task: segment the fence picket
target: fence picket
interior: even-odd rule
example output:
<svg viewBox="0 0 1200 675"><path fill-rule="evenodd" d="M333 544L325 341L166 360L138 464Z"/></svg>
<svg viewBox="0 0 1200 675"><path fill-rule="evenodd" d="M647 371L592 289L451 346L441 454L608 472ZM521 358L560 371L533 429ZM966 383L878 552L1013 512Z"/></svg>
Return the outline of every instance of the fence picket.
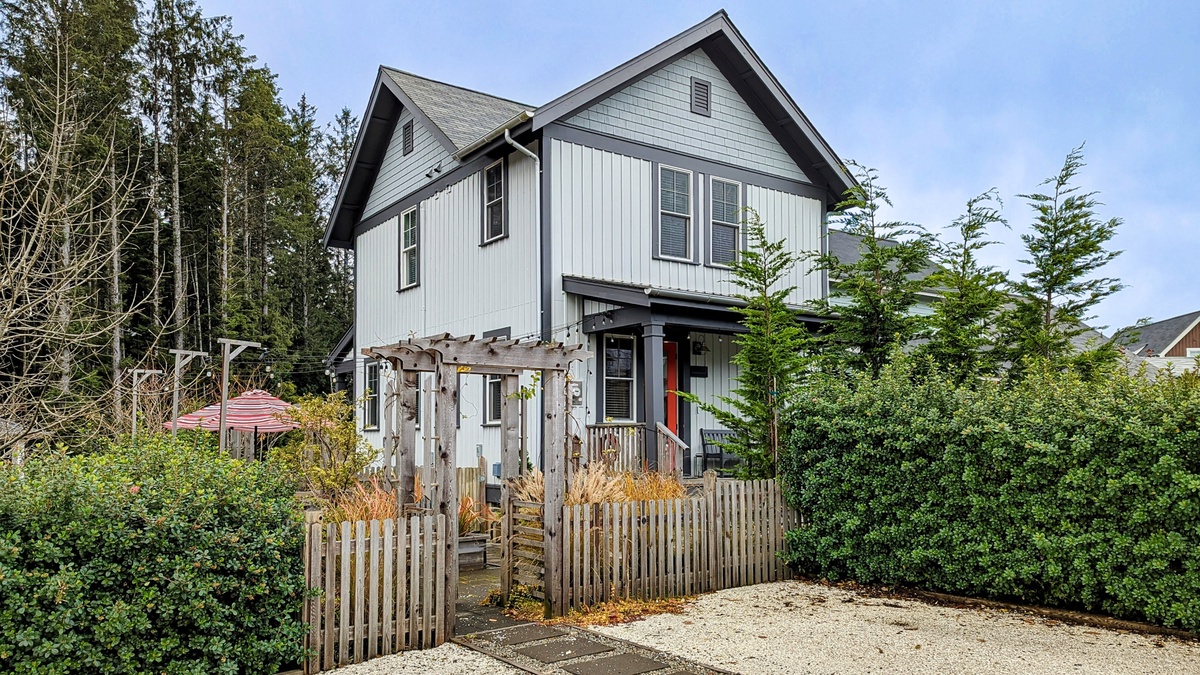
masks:
<svg viewBox="0 0 1200 675"><path fill-rule="evenodd" d="M373 658L378 656L379 623L380 563L379 521L374 519L369 522L370 559L369 561L370 577L366 580L369 585L368 628L368 643L364 654L367 659Z"/></svg>
<svg viewBox="0 0 1200 675"><path fill-rule="evenodd" d="M390 518L383 521L382 539L383 543L382 556L382 594L381 607L382 655L393 654L395 598L393 584L394 575L393 560L395 547L394 538L395 534L393 529L394 521Z"/></svg>

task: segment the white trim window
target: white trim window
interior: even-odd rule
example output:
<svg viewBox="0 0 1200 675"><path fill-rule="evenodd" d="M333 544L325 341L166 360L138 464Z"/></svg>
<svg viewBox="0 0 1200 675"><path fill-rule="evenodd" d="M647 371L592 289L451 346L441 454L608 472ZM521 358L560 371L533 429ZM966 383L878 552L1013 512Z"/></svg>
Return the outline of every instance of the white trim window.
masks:
<svg viewBox="0 0 1200 675"><path fill-rule="evenodd" d="M741 184L736 182L713 177L710 185L711 201L710 246L712 265L726 266L737 260L741 249Z"/></svg>
<svg viewBox="0 0 1200 675"><path fill-rule="evenodd" d="M1186 358L1195 358L1200 357L1200 348L1186 348Z"/></svg>
<svg viewBox="0 0 1200 675"><path fill-rule="evenodd" d="M500 423L503 409L502 376L498 375L484 375L484 390L485 394L483 422L484 425L496 425Z"/></svg>
<svg viewBox="0 0 1200 675"><path fill-rule="evenodd" d="M692 261L692 172L662 165L659 169L659 197L658 256L665 258Z"/></svg>
<svg viewBox="0 0 1200 675"><path fill-rule="evenodd" d="M379 411L380 369L379 363L372 361L364 361L363 404L363 429L379 429Z"/></svg>
<svg viewBox="0 0 1200 675"><path fill-rule="evenodd" d="M635 419L635 370L636 366L635 355L635 338L627 336L606 336L603 349L604 367L603 409L605 419L626 421Z"/></svg>
<svg viewBox="0 0 1200 675"><path fill-rule="evenodd" d="M504 202L505 193L504 184L504 171L503 160L499 160L485 168L483 175L484 183L484 208L483 243L489 243L502 238L507 235Z"/></svg>
<svg viewBox="0 0 1200 675"><path fill-rule="evenodd" d="M401 214L401 290L413 287L419 284L419 220L416 206Z"/></svg>

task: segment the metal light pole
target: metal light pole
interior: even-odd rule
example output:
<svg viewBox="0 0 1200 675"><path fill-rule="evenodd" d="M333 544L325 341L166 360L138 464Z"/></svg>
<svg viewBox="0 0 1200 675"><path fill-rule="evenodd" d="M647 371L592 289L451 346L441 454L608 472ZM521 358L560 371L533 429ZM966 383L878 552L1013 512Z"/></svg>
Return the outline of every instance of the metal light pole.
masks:
<svg viewBox="0 0 1200 675"><path fill-rule="evenodd" d="M132 418L131 425L131 439L136 437L139 388L142 383L151 376L164 374L162 370L139 369L132 370L133 386Z"/></svg>
<svg viewBox="0 0 1200 675"><path fill-rule="evenodd" d="M219 417L219 449L222 454L226 451L226 414L228 394L229 368L230 362L243 351L248 348L260 348L262 343L222 338L217 340L222 346L222 355L223 359L222 372L221 397Z"/></svg>
<svg viewBox="0 0 1200 675"><path fill-rule="evenodd" d="M209 353L201 351L195 351L171 349L168 351L175 356L173 380L172 415L172 439L176 439L177 429L177 420L179 416L180 381L180 376L183 369L196 357L207 357Z"/></svg>

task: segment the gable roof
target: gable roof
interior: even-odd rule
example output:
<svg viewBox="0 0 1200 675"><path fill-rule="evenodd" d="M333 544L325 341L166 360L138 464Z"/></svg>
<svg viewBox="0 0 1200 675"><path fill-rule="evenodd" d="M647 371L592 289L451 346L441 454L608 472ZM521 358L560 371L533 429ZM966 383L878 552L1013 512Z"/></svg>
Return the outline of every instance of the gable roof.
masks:
<svg viewBox="0 0 1200 675"><path fill-rule="evenodd" d="M495 96L418 76L407 72L387 67L381 69L411 102L452 145L447 149L452 155L524 111L534 111L532 106Z"/></svg>
<svg viewBox="0 0 1200 675"><path fill-rule="evenodd" d="M842 162L736 28L723 9L716 14L632 59L540 107L533 119L533 129L537 130L558 120L564 120L596 101L601 100L694 49L701 47L730 83L763 121L801 168L818 186L827 189L834 202L855 183Z"/></svg>
<svg viewBox="0 0 1200 675"><path fill-rule="evenodd" d="M1186 333L1200 320L1200 310L1146 325L1140 328L1127 329L1132 335L1123 341L1123 345L1133 353L1144 356L1160 356L1166 352Z"/></svg>
<svg viewBox="0 0 1200 675"><path fill-rule="evenodd" d="M520 123L535 131L568 117L693 50L702 49L815 185L826 190L832 203L856 183L838 157L731 22L723 9L709 18L541 107L528 106L511 100L425 78L389 67L381 67L352 155L342 180L324 238L324 245L351 247L354 226L358 223L402 108L408 109L429 128L454 159L462 161L486 148L489 141L509 126Z"/></svg>

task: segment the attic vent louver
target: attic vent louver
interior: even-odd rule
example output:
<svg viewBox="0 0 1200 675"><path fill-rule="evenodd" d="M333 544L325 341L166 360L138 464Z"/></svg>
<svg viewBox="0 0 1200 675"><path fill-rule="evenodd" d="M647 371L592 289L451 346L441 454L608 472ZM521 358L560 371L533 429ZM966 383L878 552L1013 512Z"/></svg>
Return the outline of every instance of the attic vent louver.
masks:
<svg viewBox="0 0 1200 675"><path fill-rule="evenodd" d="M691 94L690 98L691 106L691 112L711 118L711 83L707 81L692 77L691 80Z"/></svg>
<svg viewBox="0 0 1200 675"><path fill-rule="evenodd" d="M414 124L412 120L407 121L402 128L402 154L405 155L412 153L414 140Z"/></svg>

